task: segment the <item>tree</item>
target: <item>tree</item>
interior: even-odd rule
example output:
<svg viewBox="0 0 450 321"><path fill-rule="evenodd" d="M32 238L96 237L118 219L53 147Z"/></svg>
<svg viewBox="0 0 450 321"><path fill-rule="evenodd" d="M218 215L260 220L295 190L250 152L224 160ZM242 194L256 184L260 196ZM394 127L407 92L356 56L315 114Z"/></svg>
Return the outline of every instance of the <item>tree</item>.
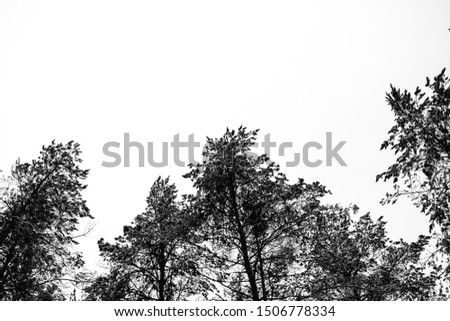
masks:
<svg viewBox="0 0 450 321"><path fill-rule="evenodd" d="M124 226L123 235L116 238L113 245L101 239L98 244L102 257L110 264L110 273L100 277L90 286L85 290L88 294L87 300L178 300L185 299L191 295L203 293L208 285L199 278L195 249L191 248L187 242L189 235L186 221L177 201L177 191L175 185L169 183L169 178L163 179L159 177L154 183L147 198L147 207L144 213L137 216L131 226Z"/></svg>
<svg viewBox="0 0 450 321"><path fill-rule="evenodd" d="M294 184L288 184L284 174L279 173L279 168L264 155L258 156L250 152L258 131L248 131L243 126L236 131L227 129L226 133L219 139L208 139L204 154L204 162L196 165L190 164L191 171L184 176L192 180L198 194L187 198L198 224L197 235L197 247L202 250L209 270L203 275L225 289L229 298L241 300L274 300L280 298L293 256L294 249L290 241L292 235L299 233L299 226L311 208L318 206L318 199L326 193L325 188L318 183L308 184L301 180Z"/></svg>
<svg viewBox="0 0 450 321"><path fill-rule="evenodd" d="M418 87L413 94L406 90L402 92L391 85L391 92L387 94L387 101L395 114L395 124L389 132L390 136L381 146L381 150L389 148L399 155L395 163L390 166L386 171L377 176L377 180L393 180L394 186L394 193L388 193L383 203L395 202L399 197L406 196L410 197L416 206L420 208L422 212L430 217L430 232L433 232L435 239L435 247L432 251L428 261L432 268L441 276L450 275L450 113L450 81L443 68L440 74L435 77L432 83L427 76L425 87L429 90L429 95Z"/></svg>
<svg viewBox="0 0 450 321"><path fill-rule="evenodd" d="M303 236L307 243L298 261L303 263L303 277L292 283L293 291L298 299L319 300L373 301L382 300L423 300L428 299L435 295L434 288L436 281L435 275L427 273L426 265L422 258L422 254L429 241L429 237L420 236L417 242L407 243L402 240L394 242L387 237L385 227L386 222L381 217L374 222L368 213L356 219L351 218L359 212L356 206L346 208L336 205L320 206L304 223Z"/></svg>
<svg viewBox="0 0 450 321"><path fill-rule="evenodd" d="M430 215L430 231L436 224L446 230L450 227L450 94L449 79L445 74L445 68L432 82L427 78L425 86L432 91L429 97L418 86L413 95L406 90L402 92L391 85L391 92L387 94L387 101L395 114L395 124L389 132L390 136L382 145L381 150L391 148L398 156L396 162L390 166L386 171L377 176L377 180L393 180L394 186L394 193L388 193L384 203L394 202L401 196L405 195L411 198L424 214Z"/></svg>
<svg viewBox="0 0 450 321"><path fill-rule="evenodd" d="M0 300L55 300L64 299L61 288L65 281L78 282L76 273L84 264L80 253L72 251L72 247L77 243L74 234L80 218L92 218L81 193L87 187L82 182L88 176L88 171L80 168L81 161L79 144L72 141L66 144L57 143L53 141L51 145L43 147L39 157L30 163L16 163L12 170L10 181L1 195L0 205Z"/></svg>

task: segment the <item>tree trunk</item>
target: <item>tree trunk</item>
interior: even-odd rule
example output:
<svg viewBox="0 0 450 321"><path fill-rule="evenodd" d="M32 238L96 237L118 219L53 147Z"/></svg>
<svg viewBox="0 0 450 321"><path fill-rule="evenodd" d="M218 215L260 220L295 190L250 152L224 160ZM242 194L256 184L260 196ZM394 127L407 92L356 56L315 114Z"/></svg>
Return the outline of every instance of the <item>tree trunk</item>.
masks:
<svg viewBox="0 0 450 321"><path fill-rule="evenodd" d="M251 290L252 298L255 302L260 300L259 295L258 287L257 287L255 275L252 268L248 252L247 242L244 229L240 220L239 213L237 205L236 195L233 178L231 175L229 178L229 187L232 205L232 211L234 216L235 222L237 226L241 248L242 255L243 257L245 270L247 275Z"/></svg>
<svg viewBox="0 0 450 321"><path fill-rule="evenodd" d="M159 266L159 270L158 291L158 300L161 301L165 301L164 289L165 287L165 269L164 244L160 244L159 247L159 257L158 262Z"/></svg>
<svg viewBox="0 0 450 321"><path fill-rule="evenodd" d="M259 263L260 276L261 280L262 298L262 300L267 301L267 291L265 282L265 278L264 265L262 255L262 249L261 249L259 240L255 232L255 237L257 245L257 251L258 251L257 255Z"/></svg>

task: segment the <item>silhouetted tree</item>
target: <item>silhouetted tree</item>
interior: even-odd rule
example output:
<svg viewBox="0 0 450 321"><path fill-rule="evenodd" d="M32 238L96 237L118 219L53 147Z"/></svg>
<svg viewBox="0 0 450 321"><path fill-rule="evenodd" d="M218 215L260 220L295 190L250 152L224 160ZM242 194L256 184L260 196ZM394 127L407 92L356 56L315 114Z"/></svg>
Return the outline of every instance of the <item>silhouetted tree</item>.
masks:
<svg viewBox="0 0 450 321"><path fill-rule="evenodd" d="M101 256L109 263L111 270L108 274L101 276L90 286L86 290L88 300L181 300L193 295L198 295L204 292L208 285L199 278L195 249L191 248L187 241L188 235L187 222L183 217L180 205L177 201L177 191L175 185L169 183L169 178L163 179L159 177L152 186L147 201L147 207L145 212L137 216L131 226L125 226L123 236L117 237L115 243L111 244L101 239L99 245Z"/></svg>
<svg viewBox="0 0 450 321"><path fill-rule="evenodd" d="M2 192L0 211L0 300L56 300L65 299L60 288L65 281L79 282L76 273L84 264L80 253L74 252L71 248L77 243L73 234L76 230L80 218L92 218L81 193L87 187L82 182L88 176L88 171L79 167L81 161L79 144L72 142L65 144L52 143L48 146L44 146L38 158L29 163L17 163L12 170L10 181Z"/></svg>
<svg viewBox="0 0 450 321"><path fill-rule="evenodd" d="M308 184L301 180L294 184L288 184L285 175L279 173L279 168L264 155L258 156L250 152L258 131L248 131L243 126L236 131L229 130L219 139L208 139L204 154L205 162L191 166L191 171L184 176L193 181L197 194L187 199L193 204L192 209L196 214L200 223L199 233L201 244L197 246L203 250L203 255L209 264L209 271L203 275L225 288L232 299L249 300L277 300L284 284L284 280L293 257L294 248L291 242L291 235L299 233L299 226L311 207L318 206L318 198L326 193L325 188L318 183Z"/></svg>
<svg viewBox="0 0 450 321"><path fill-rule="evenodd" d="M387 193L384 203L395 202L399 197L404 196L411 198L415 205L420 208L422 212L430 217L430 232L433 231L436 238L436 249L432 251L433 259L429 260L436 272L442 275L450 273L450 157L450 94L449 79L445 74L445 69L431 81L428 77L425 85L429 92L428 94L418 87L413 94L406 90L402 92L391 85L391 92L387 94L387 101L395 114L395 124L389 132L390 136L382 145L381 149L392 149L398 156L396 162L389 167L386 171L377 176L377 180L392 180L394 185L394 193ZM437 265L435 259L441 260ZM446 264L445 270L441 264Z"/></svg>
<svg viewBox="0 0 450 321"><path fill-rule="evenodd" d="M426 215L430 215L431 224L438 224L445 229L450 226L450 114L450 94L449 79L445 74L445 69L436 77L432 83L428 77L425 86L431 90L430 97L418 87L413 95L406 90L402 92L391 85L391 92L387 94L387 101L395 114L395 124L389 132L390 136L382 145L381 149L391 148L398 156L396 162L389 167L387 171L377 176L377 180L383 179L384 181L392 179L394 184L394 192L387 195L386 202L394 202L402 195L409 196Z"/></svg>
<svg viewBox="0 0 450 321"><path fill-rule="evenodd" d="M374 222L368 213L356 219L351 218L357 214L357 207L344 208L337 205L333 206L321 206L305 221L302 238L306 239L303 253L299 256L299 260L302 264L299 270L304 272L301 278L291 283L292 293L298 293L297 299L320 300L345 300L350 301L373 300L425 300L435 295L434 290L436 279L434 275L427 273L425 262L421 258L424 248L428 245L429 237L420 236L417 242L407 243L401 240L394 242L387 237L385 227L386 222L380 218Z"/></svg>

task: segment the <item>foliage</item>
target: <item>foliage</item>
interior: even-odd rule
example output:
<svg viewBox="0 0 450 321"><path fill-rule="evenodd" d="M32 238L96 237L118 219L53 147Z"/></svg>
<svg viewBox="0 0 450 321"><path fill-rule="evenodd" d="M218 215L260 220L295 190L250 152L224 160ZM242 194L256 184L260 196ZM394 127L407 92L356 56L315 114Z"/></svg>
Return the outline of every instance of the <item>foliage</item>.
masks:
<svg viewBox="0 0 450 321"><path fill-rule="evenodd" d="M387 94L387 101L395 114L395 124L389 132L390 136L382 145L381 149L391 148L398 156L396 162L389 167L387 171L377 176L377 180L383 179L384 181L392 179L394 184L394 193L388 194L385 202L395 202L401 195L408 195L426 215L430 215L430 229L436 224L446 229L450 226L450 161L449 157L450 151L450 94L449 79L445 74L445 69L436 77L432 83L428 77L425 86L431 90L430 97L418 87L413 95L407 91L402 92L391 85L391 92Z"/></svg>
<svg viewBox="0 0 450 321"><path fill-rule="evenodd" d="M431 249L431 236L420 236L416 242L395 241L388 239L383 218L373 220L369 214L359 215L357 206L323 205L320 199L329 192L318 182L308 184L302 178L291 184L279 167L264 155L253 154L252 149L258 132L241 127L236 131L228 129L222 137L215 139L208 138L202 163L190 165L190 171L184 176L192 180L196 193L178 199L176 186L160 176L153 184L147 198L147 206L112 244L101 238L98 243L101 255L110 269L84 288L86 300L175 300L202 299L241 300L415 300L446 299L446 284L441 277L449 269L443 267L448 257L443 249L450 248L446 231L448 216L445 205L448 194L448 152L445 133L448 124L440 124L436 115L449 115L443 105L446 101L448 79L441 73L430 86L437 94L428 99L418 90L415 104L408 92L402 94L394 88L387 98L396 109L397 122L383 148L391 147L400 155L396 163L377 178L394 179L395 193L388 195L386 202L393 201L406 193L399 181L404 179L408 193L441 229L436 249ZM81 254L72 251L79 218L91 216L81 193L86 187L82 182L89 172L80 168L79 145L71 142L65 145L53 143L44 147L39 158L28 164L16 163L10 178L1 182L0 226L0 300L63 300L63 283L81 281L79 272L83 264ZM425 133L442 138L444 142L425 140ZM418 128L420 114L425 117L428 128ZM423 108L417 115L406 108L410 108ZM422 190L412 189L421 183Z"/></svg>
<svg viewBox="0 0 450 321"><path fill-rule="evenodd" d="M288 184L285 176L279 172L279 168L264 155L258 156L250 151L258 131L247 131L242 127L235 131L229 130L219 139L208 139L204 154L205 162L191 166L191 171L185 175L193 181L197 194L185 198L196 222L196 244L202 251L203 276L225 289L217 298L239 300L365 300L429 299L434 295L435 275L428 273L421 256L430 238L421 236L418 241L409 244L403 241L393 242L386 236L385 223L381 218L374 222L368 213L355 221L350 214L357 211L357 207L347 208L320 204L320 199L328 191L318 183L307 184L301 179L295 184Z"/></svg>
<svg viewBox="0 0 450 321"><path fill-rule="evenodd" d="M337 205L331 206L327 205L318 208L305 224L308 228L304 230L302 237L308 240L304 252L299 255L299 261L304 263L304 270L302 279L292 283L295 289L300 289L296 299L321 300L343 300L352 301L371 300L422 300L429 299L434 293L435 278L426 271L426 266L422 260L421 255L428 244L429 237L420 236L417 242L408 244L402 240L394 242L387 237L385 227L386 223L381 217L374 222L369 213L361 216L356 220L351 217L356 216L358 209L355 205L346 209Z"/></svg>
<svg viewBox="0 0 450 321"><path fill-rule="evenodd" d="M178 300L185 299L191 295L202 293L207 284L198 280L196 256L187 241L186 224L177 201L177 193L175 185L169 183L169 178L163 179L159 177L152 186L147 201L146 211L136 217L132 225L124 227L123 236L116 237L114 245L100 239L99 248L102 256L110 265L111 270L107 275L101 276L85 291L88 293L87 300Z"/></svg>
<svg viewBox="0 0 450 321"><path fill-rule="evenodd" d="M427 77L425 87L430 91L429 95L418 87L413 94L407 91L402 92L391 86L391 91L387 96L387 100L395 114L395 124L389 132L390 136L382 145L381 149L391 148L398 156L396 162L389 167L387 171L377 176L377 180L393 180L395 192L387 194L384 203L394 202L400 197L405 195L411 198L416 206L420 208L422 212L430 217L430 232L433 232L435 247L428 260L430 267L440 276L450 274L450 116L450 80L443 69L432 81Z"/></svg>
<svg viewBox="0 0 450 321"><path fill-rule="evenodd" d="M72 142L65 144L58 144L53 141L51 145L43 147L39 157L30 163L18 163L12 170L10 182L3 191L1 199L0 226L0 300L59 300L64 298L61 291L61 287L64 281L78 281L76 273L84 264L80 253L72 252L72 246L77 243L73 234L76 230L80 218L92 218L81 193L86 187L82 182L88 176L88 171L79 167L81 162L79 144Z"/></svg>

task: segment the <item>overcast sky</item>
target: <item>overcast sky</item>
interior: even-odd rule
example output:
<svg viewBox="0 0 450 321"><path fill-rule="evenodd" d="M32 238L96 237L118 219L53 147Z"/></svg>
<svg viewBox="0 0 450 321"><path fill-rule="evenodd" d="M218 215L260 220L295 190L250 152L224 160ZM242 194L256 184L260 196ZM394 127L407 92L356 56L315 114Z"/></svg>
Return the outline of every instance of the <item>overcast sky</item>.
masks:
<svg viewBox="0 0 450 321"><path fill-rule="evenodd" d="M412 241L418 234L428 232L428 220L405 199L393 206L380 206L379 201L392 185L375 182L375 177L395 160L393 153L378 150L393 122L393 114L384 99L390 84L411 90L424 85L426 76L433 77L450 64L450 1L228 1L0 1L0 168L6 173L19 156L23 162L36 158L41 147L55 139L62 142L73 140L81 143L85 168L91 169L85 196L98 225L80 244L89 267L94 269L98 261L97 240L101 237L111 240L122 233L122 227L145 209L145 199L155 177L170 175L181 193L191 192L190 182L180 177L189 170L174 166L172 153L169 149L169 166L162 168L138 167L136 154L130 168L105 168L100 165L109 159L101 151L106 142L115 141L123 144L124 133L130 133L131 139L142 143L153 142L157 160L164 142L171 142L175 134L185 141L191 133L203 145L206 135L219 138L227 127L236 128L241 125L261 130L260 141L269 132L274 143L292 142L294 147L285 157L273 157L292 181L300 177L326 185L334 194L325 201L359 205L362 212L370 211L374 217L385 216L390 237ZM333 142L347 141L340 153L348 166L321 166L310 169L304 165L286 168L284 164L310 140L325 144L326 132L333 132ZM323 151L316 151L311 157L324 158Z"/></svg>

